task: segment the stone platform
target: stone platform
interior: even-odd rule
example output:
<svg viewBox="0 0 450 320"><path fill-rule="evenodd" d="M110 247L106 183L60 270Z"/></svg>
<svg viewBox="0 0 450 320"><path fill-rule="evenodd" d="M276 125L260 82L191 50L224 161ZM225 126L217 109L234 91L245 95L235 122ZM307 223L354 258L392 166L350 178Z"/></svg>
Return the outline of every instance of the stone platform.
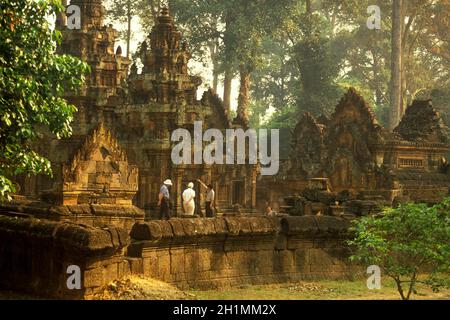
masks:
<svg viewBox="0 0 450 320"><path fill-rule="evenodd" d="M179 287L206 289L227 287L239 284L260 284L293 281L304 279L338 279L354 277L358 268L348 262L349 249L345 243L349 236L348 229L349 221L343 218L324 216L278 217L238 217L183 219L174 218L168 221L139 221L132 226L130 234L123 228L112 226L96 227L65 221L54 221L24 216L16 217L0 215L0 287L33 293L47 297L66 298L89 298L110 281L132 274L139 274L175 284ZM66 269L71 265L80 266L82 287L78 290L68 290L66 283L69 276Z"/></svg>

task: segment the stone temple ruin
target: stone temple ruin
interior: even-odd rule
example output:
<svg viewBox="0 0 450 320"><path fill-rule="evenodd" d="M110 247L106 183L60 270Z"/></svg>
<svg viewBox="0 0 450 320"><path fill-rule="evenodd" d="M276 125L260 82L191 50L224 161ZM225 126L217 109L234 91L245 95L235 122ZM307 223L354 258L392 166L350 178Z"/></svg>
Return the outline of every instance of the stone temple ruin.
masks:
<svg viewBox="0 0 450 320"><path fill-rule="evenodd" d="M85 214L89 216L99 215L91 207L95 205L109 211L137 213L141 208L154 213L161 183L169 177L174 183L172 190L174 206L177 212L181 214L181 194L189 180L196 183L197 194L202 194L196 179L213 183L217 194L217 206L225 212L237 204L250 211L255 207L256 177L257 166L253 165L174 165L170 157L173 144L170 140L170 133L177 128L183 128L193 131L193 121L202 121L204 127L221 129L238 128L238 124L232 124L228 111L218 97L211 90L204 93L202 99L197 101L197 88L202 83L199 77L189 75L187 66L190 56L188 45L184 42L167 9L163 9L150 35L140 46L139 56L144 68L138 73L137 66L122 56L120 45L114 53L114 45L117 33L112 27L103 25L105 11L100 0L82 1L75 0L70 3L80 5L82 17L81 30L66 28L64 16L58 17L57 26L61 29L63 40L58 52L76 56L89 64L92 70L81 93L69 93L67 99L79 108L73 123L72 138L59 140L49 134L35 148L52 162L54 178L42 176L19 178L21 193L29 199L38 199L54 206L68 207L87 204ZM200 210L200 198L195 206Z"/></svg>
<svg viewBox="0 0 450 320"><path fill-rule="evenodd" d="M298 213L358 213L378 210L379 205L388 205L406 201L439 202L450 193L450 178L446 156L450 148L447 131L437 111L433 109L430 101L415 101L407 108L406 113L397 128L391 133L378 124L372 110L360 95L353 89L349 89L337 106L330 118L323 116L317 119L307 112L298 122L293 132L291 153L283 171L275 178L265 179L258 184L258 198L265 198L274 203L287 194L299 196L286 199L290 207L299 206Z"/></svg>
<svg viewBox="0 0 450 320"><path fill-rule="evenodd" d="M294 129L290 157L281 164L279 175L258 177L258 165L174 165L170 158L172 146L169 134L178 127L192 131L194 121L201 120L206 128L246 128L243 119L232 119L219 97L209 90L198 101L196 93L202 79L188 74L189 50L167 9L163 9L154 28L137 53L142 64L141 70L114 47L117 31L103 23L105 13L101 0L71 0L82 9L81 30L68 30L65 15L58 16L56 26L62 31L63 39L59 52L79 57L91 66L91 72L81 92L67 94L67 99L77 107L71 138L58 140L47 132L35 149L51 160L54 176L20 177L17 181L19 191L12 202L0 204L0 287L26 291L52 297L89 298L110 281L133 274L139 274L173 283L181 287L215 288L245 283L257 284L321 278L340 279L358 275L359 268L348 261L349 249L345 243L349 236L349 221L359 215L378 212L381 206L409 200L433 203L449 194L450 172L445 156L450 149L447 132L430 101L416 101L410 106L398 127L391 133L378 124L372 111L362 97L351 88L340 101L330 118L305 114ZM180 215L180 195L187 182L200 178L214 184L221 215L215 218L173 218L167 221L150 219L155 209L160 183L170 177L174 183L171 191L176 212ZM67 267L79 265L82 275L82 290L67 289ZM278 205L283 214L265 217L262 209L267 204ZM197 199L197 211L204 205L202 199ZM243 210L235 210L237 203Z"/></svg>

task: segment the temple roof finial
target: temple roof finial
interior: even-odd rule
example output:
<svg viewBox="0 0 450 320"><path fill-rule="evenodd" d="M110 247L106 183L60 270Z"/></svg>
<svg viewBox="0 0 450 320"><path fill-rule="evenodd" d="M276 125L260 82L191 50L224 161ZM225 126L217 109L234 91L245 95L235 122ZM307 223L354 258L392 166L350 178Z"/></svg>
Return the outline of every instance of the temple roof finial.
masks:
<svg viewBox="0 0 450 320"><path fill-rule="evenodd" d="M169 16L169 8L168 10L167 6L163 6L165 7L162 7L161 11L161 15L164 16Z"/></svg>

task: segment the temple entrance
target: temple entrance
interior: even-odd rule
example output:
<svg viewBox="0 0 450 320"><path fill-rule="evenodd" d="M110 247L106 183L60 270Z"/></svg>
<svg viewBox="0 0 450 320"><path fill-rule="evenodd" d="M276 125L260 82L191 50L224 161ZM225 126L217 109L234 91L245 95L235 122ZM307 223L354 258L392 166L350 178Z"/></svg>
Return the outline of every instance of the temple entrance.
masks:
<svg viewBox="0 0 450 320"><path fill-rule="evenodd" d="M232 184L232 204L239 204L243 206L244 204L244 194L245 190L244 183L243 181L233 181Z"/></svg>

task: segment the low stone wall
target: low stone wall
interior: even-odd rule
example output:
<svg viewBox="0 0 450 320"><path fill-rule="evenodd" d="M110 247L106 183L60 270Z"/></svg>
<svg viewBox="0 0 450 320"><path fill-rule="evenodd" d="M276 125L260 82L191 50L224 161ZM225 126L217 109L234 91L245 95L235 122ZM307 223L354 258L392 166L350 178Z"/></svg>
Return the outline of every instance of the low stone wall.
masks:
<svg viewBox="0 0 450 320"><path fill-rule="evenodd" d="M266 217L250 217L194 219L173 219L169 221L152 221L135 224L131 232L132 242L128 249L129 256L142 258L141 272L147 276L173 283L182 288L190 287L205 289L231 286L239 284L259 284L292 281L303 279L333 279L348 278L354 275L355 268L348 263L348 248L344 242L348 237L348 221L340 218L324 216L303 216L301 217L272 218Z"/></svg>
<svg viewBox="0 0 450 320"><path fill-rule="evenodd" d="M135 222L144 220L145 212L141 209L132 205L96 204L64 205L58 206L36 200L20 199L14 199L12 202L0 203L0 214L18 216L24 216L57 221L66 221L98 227L105 225L112 225L123 228L129 231Z"/></svg>
<svg viewBox="0 0 450 320"><path fill-rule="evenodd" d="M327 216L277 217L234 217L173 219L166 221L136 222L131 230L131 240L126 229L113 226L101 228L61 221L54 221L25 217L10 217L0 215L0 288L29 292L44 296L60 298L89 298L110 281L132 274L141 274L175 284L182 288L216 288L244 284L261 284L310 279L337 279L351 277L356 269L348 264L348 248L345 244L349 222L341 218ZM67 280L69 276L66 269L71 265L80 266L82 290L68 289Z"/></svg>
<svg viewBox="0 0 450 320"><path fill-rule="evenodd" d="M65 298L83 298L94 293L97 288L113 280L131 273L130 262L123 257L124 248L129 244L129 236L123 229L114 227L104 228L98 228L67 222L60 222L30 218L23 218L0 216L0 287L3 288L33 293L44 297ZM69 276L66 269L71 265L76 265L80 267L82 289L69 290L67 286L67 280Z"/></svg>

